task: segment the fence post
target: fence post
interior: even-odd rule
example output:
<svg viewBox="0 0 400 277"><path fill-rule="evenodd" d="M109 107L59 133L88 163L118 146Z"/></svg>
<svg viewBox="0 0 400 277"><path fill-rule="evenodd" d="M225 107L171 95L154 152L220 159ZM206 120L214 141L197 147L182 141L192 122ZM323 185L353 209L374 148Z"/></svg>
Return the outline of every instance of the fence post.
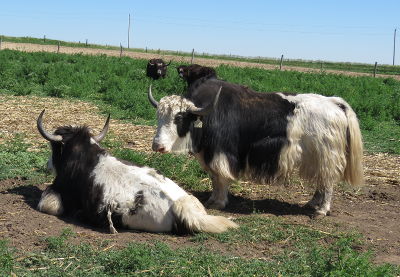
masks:
<svg viewBox="0 0 400 277"><path fill-rule="evenodd" d="M44 35L43 40L44 44L46 41L46 35Z"/></svg>
<svg viewBox="0 0 400 277"><path fill-rule="evenodd" d="M281 55L280 64L280 70L282 70L283 60L284 55Z"/></svg>
<svg viewBox="0 0 400 277"><path fill-rule="evenodd" d="M60 47L60 41L58 41L57 48L57 53L59 53Z"/></svg>
<svg viewBox="0 0 400 277"><path fill-rule="evenodd" d="M0 38L0 51L2 48L2 38Z"/></svg>
<svg viewBox="0 0 400 277"><path fill-rule="evenodd" d="M86 39L86 44L85 44L87 48L88 44L88 39Z"/></svg>
<svg viewBox="0 0 400 277"><path fill-rule="evenodd" d="M377 62L375 62L374 70L373 77L376 77L377 67Z"/></svg>
<svg viewBox="0 0 400 277"><path fill-rule="evenodd" d="M193 47L192 51L191 64L193 64L194 58L194 49Z"/></svg>
<svg viewBox="0 0 400 277"><path fill-rule="evenodd" d="M145 53L149 52L147 51L147 47L146 45L145 52Z"/></svg>
<svg viewBox="0 0 400 277"><path fill-rule="evenodd" d="M321 71L323 71L323 62L321 62Z"/></svg>
<svg viewBox="0 0 400 277"><path fill-rule="evenodd" d="M122 57L123 49L121 42L120 45L120 57Z"/></svg>

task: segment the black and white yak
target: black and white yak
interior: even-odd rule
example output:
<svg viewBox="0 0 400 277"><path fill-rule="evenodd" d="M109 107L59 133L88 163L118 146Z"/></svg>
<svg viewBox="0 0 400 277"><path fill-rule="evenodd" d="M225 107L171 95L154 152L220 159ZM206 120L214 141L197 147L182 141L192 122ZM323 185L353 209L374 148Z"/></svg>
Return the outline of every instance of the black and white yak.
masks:
<svg viewBox="0 0 400 277"><path fill-rule="evenodd" d="M203 66L196 64L193 64L189 65L181 65L177 67L177 69L179 76L187 82L188 86L188 87L192 85L196 81L204 77L211 78L217 78L217 76L216 71L212 68Z"/></svg>
<svg viewBox="0 0 400 277"><path fill-rule="evenodd" d="M317 215L323 216L330 213L334 184L342 180L354 185L359 185L363 183L362 155L363 151L362 139L356 115L347 102L338 97L327 97L315 94L267 93L259 93L242 86L215 79L200 80L190 88L184 97L175 95L165 96L158 102L153 98L150 87L148 97L153 106L157 108L158 126L153 141L152 150L164 153L170 152L191 153L195 156L205 170L211 175L213 191L205 206L221 209L228 204L228 185L234 180L242 178L262 183L281 182L287 181L290 174L297 168L301 177L316 184L316 192L307 205Z"/></svg>
<svg viewBox="0 0 400 277"><path fill-rule="evenodd" d="M167 65L162 59L150 59L147 64L146 71L146 76L151 78L154 80L156 80L160 78L165 78L168 66L171 64L171 60Z"/></svg>
<svg viewBox="0 0 400 277"><path fill-rule="evenodd" d="M108 226L111 233L117 233L114 224L117 227L154 232L173 232L180 233L203 232L218 233L223 232L230 228L237 228L236 224L225 217L208 215L203 205L194 196L190 195L175 183L151 168L137 166L125 161L120 160L112 156L99 146L99 142L105 137L109 126L109 116L100 135L92 135L89 128L85 126L81 127L64 126L56 129L54 133L48 133L42 125L43 110L37 120L37 127L41 135L51 143L52 155L47 165L53 170L56 176L53 183L43 192L38 206L38 210L45 213L58 216L65 215L77 215L87 223L97 226Z"/></svg>

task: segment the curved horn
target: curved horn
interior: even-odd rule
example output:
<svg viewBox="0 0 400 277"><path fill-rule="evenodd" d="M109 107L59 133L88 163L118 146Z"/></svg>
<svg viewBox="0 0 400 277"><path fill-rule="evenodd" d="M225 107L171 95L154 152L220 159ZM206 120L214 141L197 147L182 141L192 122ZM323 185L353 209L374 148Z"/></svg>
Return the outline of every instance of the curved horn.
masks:
<svg viewBox="0 0 400 277"><path fill-rule="evenodd" d="M42 122L42 118L45 111L45 108L40 114L37 120L37 127L40 134L47 140L51 142L58 142L62 141L62 136L60 135L56 135L48 133L46 130L44 130Z"/></svg>
<svg viewBox="0 0 400 277"><path fill-rule="evenodd" d="M189 112L197 115L203 116L207 115L214 110L217 105L218 101L222 88L222 86L221 85L214 99L213 103L211 103L207 106L204 108L200 108L194 107L196 108L189 109Z"/></svg>
<svg viewBox="0 0 400 277"><path fill-rule="evenodd" d="M168 64L164 65L166 66L169 66L171 64L172 60L170 60Z"/></svg>
<svg viewBox="0 0 400 277"><path fill-rule="evenodd" d="M151 89L151 85L150 85L148 93L148 98L151 104L156 108L157 108L159 103L153 98Z"/></svg>
<svg viewBox="0 0 400 277"><path fill-rule="evenodd" d="M104 126L101 132L97 135L92 137L97 143L99 143L103 140L106 135L108 131L109 127L110 114L109 114L106 121Z"/></svg>
<svg viewBox="0 0 400 277"><path fill-rule="evenodd" d="M151 65L155 65L155 63L153 63L153 60L149 60L148 64L149 63Z"/></svg>

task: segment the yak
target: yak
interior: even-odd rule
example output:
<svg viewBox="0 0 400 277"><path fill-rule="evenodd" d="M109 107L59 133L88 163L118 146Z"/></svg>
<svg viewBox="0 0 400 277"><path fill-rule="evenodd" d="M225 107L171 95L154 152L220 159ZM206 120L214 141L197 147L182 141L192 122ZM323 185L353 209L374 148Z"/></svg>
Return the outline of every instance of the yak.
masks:
<svg viewBox="0 0 400 277"><path fill-rule="evenodd" d="M228 187L234 180L245 179L261 183L286 183L290 175L297 169L300 177L316 185L316 191L306 207L310 208L313 216L324 216L330 214L334 183L345 181L354 185L363 184L363 172L362 163L363 145L358 120L354 111L346 101L339 97L330 97L314 94L301 94L277 92L267 93L260 93L243 86L215 79L202 78L190 87L184 96L173 95L165 96L158 103L152 96L151 85L148 92L150 103L157 108L158 127L153 139L152 150L163 153L175 152L192 154L211 177L213 190L206 206L222 210L228 203Z"/></svg>
<svg viewBox="0 0 400 277"><path fill-rule="evenodd" d="M197 198L189 194L174 182L154 169L144 166L140 166L115 158L99 145L108 131L110 115L107 119L102 131L97 135L93 135L87 126L59 126L52 134L45 130L42 123L43 110L37 120L37 127L41 135L50 142L52 154L48 164L53 170L56 176L52 184L45 189L38 204L38 210L51 215L60 216L77 216L86 223L96 226L108 226L111 233L117 233L115 226L123 228L153 232L168 232L183 233L202 232L219 233L238 226L226 217L208 215L204 207Z"/></svg>
<svg viewBox="0 0 400 277"><path fill-rule="evenodd" d="M211 78L217 78L217 75L214 69L209 67L202 66L197 64L193 64L189 65L181 65L177 67L177 69L179 76L187 82L189 88L189 86L190 86L196 81L204 77Z"/></svg>
<svg viewBox="0 0 400 277"><path fill-rule="evenodd" d="M151 78L154 80L156 80L160 78L165 78L168 66L171 64L171 60L167 65L162 59L150 59L147 64L146 72L146 76Z"/></svg>

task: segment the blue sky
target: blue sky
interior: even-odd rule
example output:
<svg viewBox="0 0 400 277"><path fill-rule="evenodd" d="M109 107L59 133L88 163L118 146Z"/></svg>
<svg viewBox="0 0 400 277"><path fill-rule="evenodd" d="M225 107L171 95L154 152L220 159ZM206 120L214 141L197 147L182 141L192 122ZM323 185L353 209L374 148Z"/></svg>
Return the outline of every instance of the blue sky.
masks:
<svg viewBox="0 0 400 277"><path fill-rule="evenodd" d="M394 28L398 28L395 65L400 65L400 0L329 0L233 1L220 0L182 1L137 1L133 0L103 1L77 1L17 0L0 2L0 34L10 36L21 36L42 37L70 41L88 41L93 43L112 45L127 44L128 14L131 13L130 47L177 50L190 52L193 48L198 52L247 56L257 56L278 58L283 54L285 58L369 63L392 64Z"/></svg>

